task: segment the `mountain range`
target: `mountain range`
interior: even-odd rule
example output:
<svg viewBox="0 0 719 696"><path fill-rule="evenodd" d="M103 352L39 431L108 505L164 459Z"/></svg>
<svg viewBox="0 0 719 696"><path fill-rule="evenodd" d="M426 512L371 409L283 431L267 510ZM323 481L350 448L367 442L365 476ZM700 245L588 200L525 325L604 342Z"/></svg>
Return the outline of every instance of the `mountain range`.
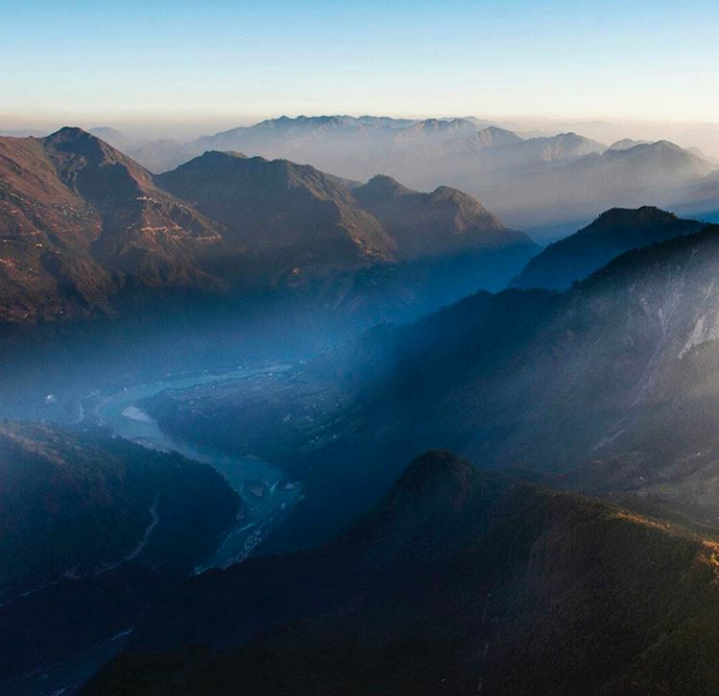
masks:
<svg viewBox="0 0 719 696"><path fill-rule="evenodd" d="M83 690L87 694L516 694L711 694L716 692L719 482L719 309L719 226L652 206L670 198L698 211L712 202L712 162L670 143L622 141L608 147L574 134L525 137L474 119L399 120L368 117L280 118L204 139L176 168L155 175L112 144L133 153L140 145L110 129L65 128L46 137L0 137L0 410L16 419L27 409L38 421L0 421L0 691L14 693L78 691L100 664L110 661ZM496 201L500 211L526 207L539 227L599 216L544 250L494 214ZM104 424L103 405L117 399L116 434ZM488 206L456 187L456 181L474 182ZM217 466L192 461L166 447L177 447ZM243 551L215 560L230 540ZM236 467L259 474L238 484ZM118 434L142 431L135 443Z"/></svg>
<svg viewBox="0 0 719 696"><path fill-rule="evenodd" d="M432 297L421 297L430 258L445 264L448 256L479 256L488 251L494 262L464 282L474 287L501 287L537 249L526 235L509 230L470 197L445 187L428 196L390 197L382 203L383 223L353 193L367 190L308 166L230 153L209 152L158 178L98 138L78 129L66 128L46 138L0 138L0 232L3 238L0 277L0 318L9 323L52 321L119 312L124 298L141 292L147 297L180 290L208 296L230 296L242 289L320 287L324 302L342 303L345 292L363 294L362 281L355 285L347 275L370 272L378 285L383 275L401 275L407 265L420 259L424 265L421 282L408 275L406 293L419 295L418 303L432 302ZM407 211L412 205L425 226L413 241L397 222L400 207ZM492 273L501 252L506 251L505 269ZM381 291L373 290L381 307Z"/></svg>
<svg viewBox="0 0 719 696"><path fill-rule="evenodd" d="M548 240L564 235L612 206L665 205L687 214L703 216L716 211L716 197L702 198L703 181L717 166L694 148L684 149L666 141L650 142L624 139L608 146L572 132L549 135L521 135L473 118L411 120L376 117L323 116L298 118L281 117L203 137L187 143L152 142L127 150L129 154L156 173L175 167L208 150L228 150L307 163L351 179L365 180L380 171L420 190L431 190L440 185L451 185L479 198L512 227L533 232L539 238ZM118 135L114 141L120 149L128 144Z"/></svg>
<svg viewBox="0 0 719 696"><path fill-rule="evenodd" d="M253 126L240 127L182 144L173 159L163 162L146 160L146 148L155 149L153 142L131 150L131 154L154 171L163 171L177 166L190 157L211 149L227 151L238 150L271 158L286 158L314 164L320 168L340 173L351 178L365 179L378 171L386 171L381 165L392 167L396 158L416 161L420 158L458 157L496 148L519 148L512 151L514 167L530 161L559 160L602 151L605 146L572 133L555 136L542 136L526 140L512 132L474 118L464 118L415 120L372 117L326 116L289 118L284 116L263 121ZM117 132L113 144L128 146L126 137ZM106 133L108 129L95 129L100 133Z"/></svg>
<svg viewBox="0 0 719 696"><path fill-rule="evenodd" d="M636 211L612 211L595 224L612 238L615 227L604 222L619 219L650 243L669 222L680 236L624 253L564 292L512 289L495 295L479 293L406 327L383 327L302 367L267 381L262 390L247 390L242 381L212 392L193 391L190 411L181 392L160 396L147 406L169 431L206 445L251 452L280 463L314 490L297 509L298 522L277 547L302 545L346 524L384 490L398 473L393 464L403 452L422 451L443 443L488 467L525 467L543 472L553 484L669 507L701 524L711 524L718 514L719 494L712 483L717 465L713 418L716 396L713 377L717 352L715 271L719 238L715 225L699 225L693 233L673 216L640 208ZM660 222L656 235L641 235L648 215ZM237 420L241 412L254 412L252 425ZM191 414L203 412L201 425Z"/></svg>

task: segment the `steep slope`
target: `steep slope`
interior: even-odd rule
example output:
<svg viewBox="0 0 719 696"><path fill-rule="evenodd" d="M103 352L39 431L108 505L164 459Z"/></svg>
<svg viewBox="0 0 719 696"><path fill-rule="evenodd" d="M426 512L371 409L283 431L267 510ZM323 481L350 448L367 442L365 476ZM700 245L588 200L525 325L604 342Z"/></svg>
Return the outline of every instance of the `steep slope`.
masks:
<svg viewBox="0 0 719 696"><path fill-rule="evenodd" d="M149 619L131 640L131 650L102 672L86 690L86 694L311 694L408 694L586 694L713 693L719 681L712 653L719 637L712 615L718 610L716 543L594 500L549 491L481 472L445 452L431 452L415 461L377 509L346 535L310 554L267 559L198 578Z"/></svg>
<svg viewBox="0 0 719 696"><path fill-rule="evenodd" d="M59 580L63 575L81 577L140 554L169 563L173 556L190 563L212 550L220 535L231 523L239 508L239 500L223 479L209 467L105 437L72 435L54 427L30 423L6 422L0 426L0 454L3 484L0 497L0 598ZM214 501L206 513L193 520L178 520L182 529L170 529L170 521L183 506L192 517L201 512L202 502ZM185 536L184 548L173 549L169 544L175 539L174 535ZM145 539L148 528L153 532Z"/></svg>
<svg viewBox="0 0 719 696"><path fill-rule="evenodd" d="M348 190L336 180L309 166L297 165L285 160L267 161L260 157L248 158L234 153L208 152L175 170L157 177L158 183L173 194L192 201L202 212L222 223L226 228L224 243L238 248L277 255L283 250L289 264L298 264L282 271L300 274L306 270L328 270L334 267L366 265L391 260L394 254L394 245L377 220L357 207Z"/></svg>
<svg viewBox="0 0 719 696"><path fill-rule="evenodd" d="M624 252L658 243L674 237L697 232L702 226L701 222L679 219L675 215L650 207L644 207L637 210L613 209L605 212L590 225L572 235L550 245L531 260L511 285L517 288L542 288L565 291L573 282L583 279Z"/></svg>
<svg viewBox="0 0 719 696"><path fill-rule="evenodd" d="M366 413L381 413L382 404L392 404L396 428L391 440L447 443L498 467L514 464L565 470L588 464L582 475L597 489L628 492L661 500L706 523L714 522L719 506L719 491L712 482L718 467L714 412L718 396L713 377L717 355L715 308L719 306L714 279L718 253L719 228L707 227L704 231L626 254L564 295L549 296L538 293L505 293L476 311L470 302L458 310L463 318L439 315L424 340L429 347L410 363L403 363L378 389L378 402L368 398ZM398 404L394 394L400 388L407 405Z"/></svg>
<svg viewBox="0 0 719 696"><path fill-rule="evenodd" d="M435 298L434 308L450 303L480 289L495 291L505 288L514 268L520 267L538 251L538 247L525 234L508 229L474 198L458 190L443 186L430 193L420 193L406 188L390 177L376 175L367 184L352 188L352 195L359 205L378 219L396 244L399 266L397 275L402 276L402 267L420 270L420 275L415 279L407 278L408 285L423 288L427 296Z"/></svg>
<svg viewBox="0 0 719 696"><path fill-rule="evenodd" d="M202 212L224 225L222 257L217 260L216 273L227 276L222 264L230 265L234 272L242 268L241 278L306 289L322 283L321 296L324 302L358 313L361 307L377 306L377 320L400 316L402 306L434 309L480 288L502 289L515 270L536 252L536 245L524 234L508 230L472 197L444 186L427 195L407 190L387 177L377 177L362 186L323 173L309 166L230 153L208 152L175 170L157 177L158 184L195 205ZM228 263L228 251L245 256Z"/></svg>
<svg viewBox="0 0 719 696"><path fill-rule="evenodd" d="M201 282L203 274L192 266L193 257L203 245L219 241L220 237L215 226L185 203L157 188L149 172L102 141L78 129L65 128L44 140L44 147L62 182L91 205L102 218L102 232L93 246L95 256L113 269L132 274L150 284L165 284L169 282Z"/></svg>
<svg viewBox="0 0 719 696"><path fill-rule="evenodd" d="M449 444L496 466L519 465L565 470L582 467L573 485L590 485L594 490L619 491L665 502L700 522L713 523L719 509L719 490L713 482L719 465L714 414L719 396L713 377L717 355L715 267L719 252L719 228L709 226L701 232L626 254L564 295L549 296L538 293L505 293L476 312L470 302L460 311L464 318L440 315L424 340L432 349L421 351L417 360L403 364L377 389L378 401L368 398L366 414L380 413L385 404L391 404L395 426L389 440ZM400 388L407 405L398 404L394 395Z"/></svg>
<svg viewBox="0 0 719 696"><path fill-rule="evenodd" d="M105 296L115 285L114 278L90 257L89 246L100 236L101 224L98 214L60 180L43 146L44 141L33 138L22 139L0 138L0 228L2 232L0 291L2 302L0 317L5 320L17 321L37 316L52 315L70 312L78 302L101 305Z"/></svg>
<svg viewBox="0 0 719 696"><path fill-rule="evenodd" d="M131 629L138 615L214 553L241 513L241 501L224 479L209 466L190 461L178 455L155 452L99 432L71 433L52 426L26 422L4 422L0 427L0 613L0 691L10 693L10 686L3 680L64 659L107 641L120 633Z"/></svg>
<svg viewBox="0 0 719 696"><path fill-rule="evenodd" d="M193 393L192 410L203 412L203 423L193 423L183 394L168 395L151 406L166 428L195 440L270 457L306 482L307 495L278 546L293 546L323 537L331 527L340 527L374 501L395 474L399 455L445 445L494 467L523 466L561 473L563 484L660 503L704 524L714 524L719 512L717 414L719 397L715 378L718 356L716 263L719 257L719 227L707 226L700 232L627 253L564 293L510 290L494 296L479 293L410 327L377 331L361 342L265 384L262 391L248 392L244 384L227 385L220 393ZM253 433L237 423L239 412L255 412Z"/></svg>
<svg viewBox="0 0 719 696"><path fill-rule="evenodd" d="M396 242L399 254L406 259L455 253L483 248L487 249L513 246L526 246L529 251L534 245L526 235L506 229L502 223L471 196L447 187L441 187L429 194L418 193L405 188L389 177L377 176L364 185L353 189L352 194L357 201L377 218L388 231Z"/></svg>
<svg viewBox="0 0 719 696"><path fill-rule="evenodd" d="M184 203L155 188L149 173L102 141L79 129L65 128L45 138L0 138L0 320L13 322L86 315L110 309L110 298L130 283L156 287L217 287L219 283L194 266L194 257L203 248L220 240L216 227Z"/></svg>

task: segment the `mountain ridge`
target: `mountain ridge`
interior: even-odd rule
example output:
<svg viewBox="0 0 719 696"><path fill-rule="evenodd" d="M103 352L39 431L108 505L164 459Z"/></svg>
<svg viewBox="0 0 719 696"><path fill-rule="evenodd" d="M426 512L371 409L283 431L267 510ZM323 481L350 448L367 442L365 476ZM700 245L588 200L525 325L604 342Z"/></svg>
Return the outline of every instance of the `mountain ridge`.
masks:
<svg viewBox="0 0 719 696"><path fill-rule="evenodd" d="M232 293L233 286L327 295L327 301L341 302L348 280L340 276L368 272L378 278L350 281L349 293L366 293L399 263L451 253L476 254L477 244L468 243L471 235L454 235L457 244L431 246L407 258L396 255L397 240L353 195L360 185L287 160L270 160L233 153L208 152L174 171L157 177L115 149L85 131L68 127L42 139L1 139L0 144L0 229L4 235L0 273L1 317L11 323L37 323L116 315L123 296L129 293L164 294L193 293L208 302ZM446 188L434 192L415 216L415 223L440 242L445 232L459 231L467 223L457 211L479 210L494 228L504 227L472 198ZM535 248L526 236L508 231L484 245L496 255L506 245L505 282ZM393 294L420 297L425 269L403 271L393 283L401 285L404 273L412 287L395 290ZM466 287L483 286L482 274L492 273L491 264L470 265L462 271ZM332 292L340 293L339 299L331 300Z"/></svg>
<svg viewBox="0 0 719 696"><path fill-rule="evenodd" d="M98 674L84 694L226 693L228 688L241 688L243 693L360 694L379 687L390 693L475 693L478 683L487 694L568 694L649 694L660 685L703 693L717 680L709 649L687 664L667 666L664 659L672 650L683 654L699 641L716 642L716 630L705 608L718 605L716 542L603 502L545 489L477 469L446 452L431 452L414 461L382 503L346 535L304 555L268 558L196 580L140 628L130 649ZM267 599L260 608L256 595L264 584ZM222 641L206 642L209 635L223 635ZM650 572L660 562L664 573Z"/></svg>
<svg viewBox="0 0 719 696"><path fill-rule="evenodd" d="M572 131L552 135L534 134L523 137L490 123L469 118L393 121L386 119L356 119L344 116L281 118L204 137L186 146L175 160L148 164L156 171L173 167L207 149L238 150L271 158L283 157L311 164L349 178L363 181L382 171L419 190L430 190L444 184L463 190L483 201L512 228L528 230L549 239L571 232L584 225L604 209L617 206L632 207L648 204L674 207L686 197L691 201L693 185L717 166L693 149L681 148L666 141L643 142L626 139L609 147Z"/></svg>
<svg viewBox="0 0 719 696"><path fill-rule="evenodd" d="M205 445L258 453L289 468L307 486L308 496L296 509L297 524L269 542L281 549L301 546L334 525L340 527L385 490L395 471L392 467L408 444L420 451L442 444L492 468L521 467L543 471L558 483L609 495L622 494L666 504L699 524L710 524L719 509L719 491L710 482L718 466L712 416L716 395L707 381L718 359L713 268L719 252L717 226L707 225L692 233L622 254L565 292L511 289L495 295L478 293L409 326L386 328L330 353L287 376L293 383L294 402L277 401L286 380L266 385L263 393L248 394L230 383L217 393L193 391L193 408L204 412L204 424L196 428L188 417L182 393L156 400L147 407L167 430ZM235 409L256 413L253 429L236 424ZM329 407L316 408L316 394L326 394ZM352 504L340 495L347 485L353 489ZM274 411L292 419L287 425L275 419Z"/></svg>
<svg viewBox="0 0 719 696"><path fill-rule="evenodd" d="M645 206L635 211L619 208L607 210L588 226L565 238L548 246L532 259L519 275L510 283L511 287L520 288L541 287L554 290L566 290L574 282L581 280L600 268L617 256L632 249L659 243L673 237L697 232L703 226L700 222L680 219L675 215L650 206Z"/></svg>
<svg viewBox="0 0 719 696"><path fill-rule="evenodd" d="M117 151L79 128L65 128L43 139L0 139L0 192L2 205L3 261L2 295L12 303L2 309L2 318L13 321L28 319L50 319L60 314L86 316L97 309L106 313L111 311L107 298L121 291L130 275L145 286L196 286L212 290L220 284L195 267L189 259L197 249L220 240L213 225L182 202L155 188L149 173ZM12 306L13 296L18 295L19 305Z"/></svg>

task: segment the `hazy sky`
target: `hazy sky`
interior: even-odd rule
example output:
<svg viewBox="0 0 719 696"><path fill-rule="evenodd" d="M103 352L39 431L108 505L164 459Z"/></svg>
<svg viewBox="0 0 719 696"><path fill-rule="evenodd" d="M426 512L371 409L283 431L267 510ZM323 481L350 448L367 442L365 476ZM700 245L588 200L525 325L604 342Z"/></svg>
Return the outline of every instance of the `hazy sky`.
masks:
<svg viewBox="0 0 719 696"><path fill-rule="evenodd" d="M558 116L564 118L626 118L719 122L719 2L715 0L441 0L193 0L0 0L0 124L26 124L56 121L81 123L196 122L236 124L278 114L365 113L396 115Z"/></svg>

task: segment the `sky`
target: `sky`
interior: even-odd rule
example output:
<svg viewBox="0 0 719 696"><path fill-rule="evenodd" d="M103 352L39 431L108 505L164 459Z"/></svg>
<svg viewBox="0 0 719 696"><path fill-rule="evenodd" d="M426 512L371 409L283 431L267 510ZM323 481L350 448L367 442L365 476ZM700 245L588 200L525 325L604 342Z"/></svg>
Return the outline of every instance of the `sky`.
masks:
<svg viewBox="0 0 719 696"><path fill-rule="evenodd" d="M154 124L159 129L228 127L282 114L370 113L396 116L469 115L492 118L627 119L692 123L719 122L719 2L715 0L471 0L193 0L0 0L0 125L21 127L63 122L81 125Z"/></svg>

